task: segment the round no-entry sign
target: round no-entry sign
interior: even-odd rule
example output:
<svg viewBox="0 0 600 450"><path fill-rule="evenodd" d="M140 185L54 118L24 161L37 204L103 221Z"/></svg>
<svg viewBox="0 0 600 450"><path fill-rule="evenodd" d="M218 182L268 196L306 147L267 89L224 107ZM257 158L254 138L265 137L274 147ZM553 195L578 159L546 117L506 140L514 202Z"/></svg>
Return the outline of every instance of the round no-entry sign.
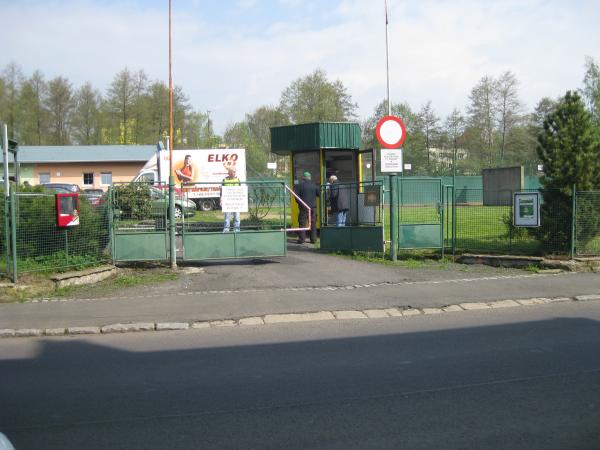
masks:
<svg viewBox="0 0 600 450"><path fill-rule="evenodd" d="M380 144L385 148L393 149L401 147L406 138L406 129L404 123L399 117L393 116L385 116L377 122L376 132L376 136Z"/></svg>

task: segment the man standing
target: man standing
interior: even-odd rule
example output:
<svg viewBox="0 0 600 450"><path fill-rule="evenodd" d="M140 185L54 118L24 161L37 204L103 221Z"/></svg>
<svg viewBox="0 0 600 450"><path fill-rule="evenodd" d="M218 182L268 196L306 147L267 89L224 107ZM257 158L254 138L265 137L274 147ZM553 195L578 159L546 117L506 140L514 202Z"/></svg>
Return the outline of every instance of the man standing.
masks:
<svg viewBox="0 0 600 450"><path fill-rule="evenodd" d="M350 198L347 186L340 185L338 178L334 174L329 178L330 186L330 203L332 210L335 214L336 222L336 227L344 227L346 223L347 213L350 208Z"/></svg>
<svg viewBox="0 0 600 450"><path fill-rule="evenodd" d="M296 189L296 193L301 200L305 202L310 209L310 220L311 224L310 231L310 242L314 244L317 238L316 217L316 198L320 196L320 189L315 183L311 181L311 173L307 171L303 173L302 180ZM308 209L299 203L299 211L298 220L300 228L306 228L308 221ZM306 236L306 231L298 231L298 244L304 244Z"/></svg>
<svg viewBox="0 0 600 450"><path fill-rule="evenodd" d="M233 214L234 222L234 232L240 232L240 212L224 212L224 225L223 232L225 233L230 231L231 214ZM230 167L228 170L228 175L224 180L223 178L222 186L241 186L240 180L236 176L236 171L235 167Z"/></svg>

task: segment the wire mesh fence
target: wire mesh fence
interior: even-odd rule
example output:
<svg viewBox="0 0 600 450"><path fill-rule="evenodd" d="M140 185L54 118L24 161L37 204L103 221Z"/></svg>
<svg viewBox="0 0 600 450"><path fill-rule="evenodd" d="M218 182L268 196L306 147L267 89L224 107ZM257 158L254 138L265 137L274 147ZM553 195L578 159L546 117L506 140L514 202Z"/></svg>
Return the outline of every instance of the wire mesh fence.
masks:
<svg viewBox="0 0 600 450"><path fill-rule="evenodd" d="M16 256L18 272L59 271L75 268L83 268L111 260L109 241L108 212L104 200L95 195L79 194L79 225L68 227L59 227L57 221L56 194L33 192L17 192L14 196L14 213L16 232Z"/></svg>
<svg viewBox="0 0 600 450"><path fill-rule="evenodd" d="M167 227L169 196L168 186L165 184L131 183L114 184L109 191L109 213L115 232L141 233L151 231L164 231ZM183 215L195 210L195 204L190 208L185 208L180 190L175 196L176 218L181 219Z"/></svg>
<svg viewBox="0 0 600 450"><path fill-rule="evenodd" d="M577 192L576 199L576 222L575 245L576 254L582 256L600 256L600 190L593 192Z"/></svg>
<svg viewBox="0 0 600 450"><path fill-rule="evenodd" d="M545 253L568 253L570 248L570 235L572 224L572 209L568 198L563 198L559 192L546 192L546 195L541 197L541 227L518 227L513 225L513 207L514 191L488 191L484 197L482 190L469 190L463 193L467 199L480 198L480 202L461 202L457 195L455 208L451 208L451 197L447 201L447 223L451 226L455 213L455 245L459 251L476 251L528 255L535 255ZM451 235L445 234L446 245L451 245ZM536 190L520 190L519 192L539 192ZM446 191L451 195L451 188Z"/></svg>

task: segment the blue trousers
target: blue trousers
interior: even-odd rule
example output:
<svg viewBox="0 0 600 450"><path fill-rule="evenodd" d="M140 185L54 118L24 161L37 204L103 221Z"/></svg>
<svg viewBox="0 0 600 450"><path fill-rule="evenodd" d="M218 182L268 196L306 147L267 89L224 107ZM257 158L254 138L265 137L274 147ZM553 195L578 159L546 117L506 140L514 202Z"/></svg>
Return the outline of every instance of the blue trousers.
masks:
<svg viewBox="0 0 600 450"><path fill-rule="evenodd" d="M229 232L230 230L231 217L233 214L234 221L233 226L234 224L234 232L239 232L240 230L240 213L238 212L228 212L224 213L224 225L223 232Z"/></svg>

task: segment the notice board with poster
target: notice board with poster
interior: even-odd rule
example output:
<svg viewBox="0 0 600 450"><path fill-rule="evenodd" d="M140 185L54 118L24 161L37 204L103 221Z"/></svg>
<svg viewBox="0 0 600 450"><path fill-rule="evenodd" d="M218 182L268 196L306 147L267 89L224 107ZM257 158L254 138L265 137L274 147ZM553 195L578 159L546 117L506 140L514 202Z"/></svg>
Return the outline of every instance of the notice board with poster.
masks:
<svg viewBox="0 0 600 450"><path fill-rule="evenodd" d="M529 192L515 192L513 202L513 225L516 227L540 227L540 195L537 191L533 193Z"/></svg>

